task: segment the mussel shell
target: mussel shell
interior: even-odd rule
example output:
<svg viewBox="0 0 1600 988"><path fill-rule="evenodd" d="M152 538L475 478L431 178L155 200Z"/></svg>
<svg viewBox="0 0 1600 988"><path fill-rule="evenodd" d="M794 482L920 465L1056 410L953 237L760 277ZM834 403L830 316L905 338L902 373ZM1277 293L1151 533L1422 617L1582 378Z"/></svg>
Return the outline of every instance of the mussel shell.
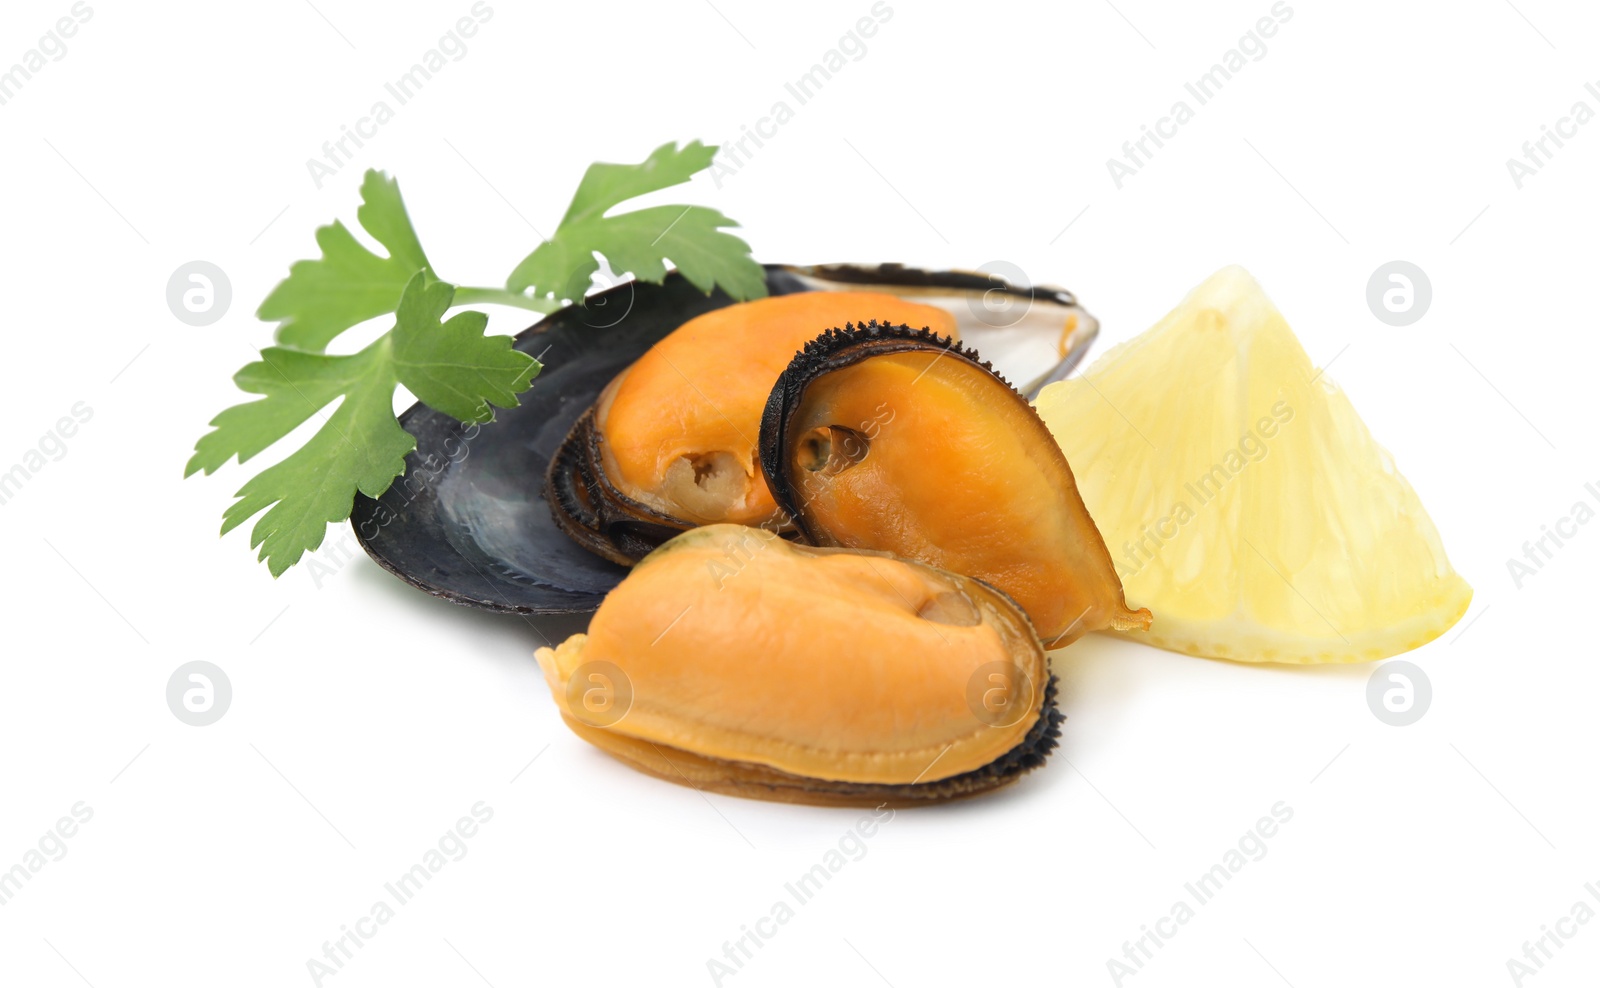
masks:
<svg viewBox="0 0 1600 988"><path fill-rule="evenodd" d="M659 285L631 281L552 314L515 338L516 349L540 358L545 366L518 408L498 411L492 423L469 427L418 402L400 416L401 425L417 439L417 447L406 459L406 474L378 499L357 495L351 519L358 541L385 570L431 595L487 610L528 614L583 614L592 612L628 570L586 549L558 525L544 494L544 478L564 440L613 378L658 341L697 315L735 303L719 290L708 296L674 272ZM1029 307L1034 318L1067 319L1072 327L1068 355L1080 357L1096 334L1097 322L1063 289L1011 286L981 273L926 271L892 265L766 266L770 294L874 286L921 301L941 297L963 307L997 292ZM1039 349L1039 333L1031 341L984 344L989 357L1014 351L1019 366L1046 367L1056 355ZM563 508L574 517L597 510L594 493L570 482ZM648 531L640 517L639 536L658 543L664 533Z"/></svg>

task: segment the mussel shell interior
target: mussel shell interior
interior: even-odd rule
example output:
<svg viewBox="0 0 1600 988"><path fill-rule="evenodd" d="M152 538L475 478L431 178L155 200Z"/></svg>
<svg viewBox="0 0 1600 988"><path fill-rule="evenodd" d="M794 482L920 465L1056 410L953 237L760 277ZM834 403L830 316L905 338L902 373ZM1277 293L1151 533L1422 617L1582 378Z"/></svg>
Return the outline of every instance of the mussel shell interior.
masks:
<svg viewBox="0 0 1600 988"><path fill-rule="evenodd" d="M378 500L357 495L351 522L360 543L379 564L409 584L435 596L488 610L529 614L582 614L591 612L629 570L587 551L557 527L543 493L545 472L566 435L612 378L658 341L690 319L734 302L719 290L708 296L674 272L661 285L629 282L562 309L517 336L515 348L539 358L545 366L517 409L497 410L494 422L468 427L419 403L400 416L401 425L417 439L417 448L406 459L406 473ZM1098 326L1069 293L1055 288L1009 286L985 274L923 271L896 265L767 266L770 294L868 287L952 308L973 346L1024 381L1056 361L1054 337L1028 325L1067 326L1072 352L1082 353ZM995 298L1005 300L995 316Z"/></svg>

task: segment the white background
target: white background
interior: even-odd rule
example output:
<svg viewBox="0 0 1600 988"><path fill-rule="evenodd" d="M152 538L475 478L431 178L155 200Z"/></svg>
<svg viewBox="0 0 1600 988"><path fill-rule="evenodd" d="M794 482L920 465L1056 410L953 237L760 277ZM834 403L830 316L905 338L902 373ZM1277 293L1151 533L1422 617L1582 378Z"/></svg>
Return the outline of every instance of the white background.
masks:
<svg viewBox="0 0 1600 988"><path fill-rule="evenodd" d="M1061 752L1002 796L898 816L733 978L730 985L1113 984L1106 966L1279 800L1294 819L1126 985L1511 985L1506 963L1598 882L1594 611L1600 526L1588 526L1519 591L1505 566L1600 480L1594 430L1597 121L1517 190L1504 163L1600 81L1600 11L1550 0L1396 3L1291 1L1293 19L1120 191L1105 167L1271 8L1270 1L935 5L891 0L893 16L846 67L722 188L705 177L653 200L703 202L735 216L763 261L896 260L938 268L1004 260L1075 291L1105 323L1102 349L1145 328L1218 266L1241 262L1258 277L1415 485L1477 598L1458 628L1411 656L1433 679L1433 708L1413 727L1384 726L1365 705L1369 666L1291 669L1226 665L1094 636L1057 655L1069 718ZM701 796L633 773L574 738L560 723L531 651L563 630L449 606L404 587L331 532L320 587L304 566L273 582L240 531L218 540L219 515L250 469L181 481L192 443L237 394L228 378L271 338L252 310L332 218L353 224L361 169L396 173L436 269L455 282L494 284L552 227L591 160L637 161L662 141L737 137L871 8L868 1L493 5L493 20L338 176L316 189L304 164L470 10L470 2L92 3L93 19L1 110L0 269L6 278L0 470L18 461L79 400L95 415L1 512L4 624L0 719L0 869L16 863L79 800L95 817L0 912L0 984L312 985L306 966L480 799L494 819L326 985L713 984L706 965L836 844L860 814ZM167 710L164 684L178 664L203 657L228 671L234 705L213 727L186 727ZM165 307L168 275L194 258L218 263L232 279L233 308L209 328L184 326ZM1410 328L1381 325L1364 302L1371 271L1401 257L1432 276L1433 308ZM0 11L0 67L23 55L71 6L68 0L10 0ZM1530 985L1591 985L1600 969L1600 920L1579 928ZM525 314L495 310L494 329L521 329Z"/></svg>

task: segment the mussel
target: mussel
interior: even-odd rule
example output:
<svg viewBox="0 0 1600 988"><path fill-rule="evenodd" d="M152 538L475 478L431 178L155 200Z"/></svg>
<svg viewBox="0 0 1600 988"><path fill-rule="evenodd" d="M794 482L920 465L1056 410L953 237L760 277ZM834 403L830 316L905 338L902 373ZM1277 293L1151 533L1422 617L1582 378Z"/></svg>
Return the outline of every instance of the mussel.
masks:
<svg viewBox="0 0 1600 988"><path fill-rule="evenodd" d="M729 795L825 805L915 805L974 795L1013 782L1056 747L1060 719L1043 648L1023 611L1003 594L980 581L884 554L796 545L767 530L716 524L678 535L647 555L607 597L584 633L538 651L538 659L562 716L576 733L632 767L667 780Z"/></svg>
<svg viewBox="0 0 1600 988"><path fill-rule="evenodd" d="M831 325L871 316L953 333L956 323L948 311L873 292L848 291L789 294L715 310L688 321L615 377L569 433L546 475L546 494L561 529L591 551L626 566L681 530L723 522L759 526L778 531L787 527L761 475L756 447L761 412L772 383L797 349Z"/></svg>
<svg viewBox="0 0 1600 988"><path fill-rule="evenodd" d="M377 500L358 495L351 523L360 544L383 568L428 594L473 607L549 617L561 624L594 612L603 598L629 571L616 557L628 561L677 527L667 524L621 554L606 540L585 535L581 546L556 520L573 514L599 528L598 508L615 513L623 502L603 498L598 486L593 494L582 473L565 472L562 492L548 491L544 483L553 462L584 451L566 440L612 381L669 335L706 313L736 305L719 290L708 295L676 272L659 284L629 281L552 314L516 337L515 348L541 360L545 367L517 408L497 411L494 422L467 425L418 403L401 415L401 424L418 442L406 459L406 474ZM969 343L1019 380L1063 375L1088 351L1098 331L1097 321L1064 289L1004 280L991 273L923 270L896 264L767 266L768 290L774 299L812 294L871 293L938 308L954 320ZM764 380L750 379L758 408L777 375L804 340L785 345ZM622 541L629 528L650 523L631 520L605 526ZM885 316L885 312L838 314L838 323ZM936 319L906 316L901 321L937 327ZM757 426L741 426L753 441ZM548 503L559 493L565 507Z"/></svg>
<svg viewBox="0 0 1600 988"><path fill-rule="evenodd" d="M806 540L815 545L880 550L983 580L1005 592L1027 612L1048 647L1059 647L1094 629L1148 629L1150 611L1129 609L1104 541L1084 505L1065 456L1030 404L973 351L934 331L869 321L828 331L796 354L771 391L761 424L761 460L770 490Z"/></svg>

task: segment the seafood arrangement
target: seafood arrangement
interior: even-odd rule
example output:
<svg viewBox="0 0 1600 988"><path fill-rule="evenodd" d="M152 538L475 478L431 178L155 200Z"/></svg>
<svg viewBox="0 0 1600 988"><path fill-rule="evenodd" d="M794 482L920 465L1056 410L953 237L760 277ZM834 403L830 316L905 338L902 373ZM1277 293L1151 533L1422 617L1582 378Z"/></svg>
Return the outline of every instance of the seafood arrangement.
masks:
<svg viewBox="0 0 1600 988"><path fill-rule="evenodd" d="M1249 570L1232 543L1253 534L1273 555L1250 543L1277 578L1337 583L1336 561L1277 553L1273 534L1239 521L1243 497L1273 474L1264 466L1227 489L1229 511L1190 525L1190 548L1128 564L1129 484L1150 504L1166 496L1165 462L1140 455L1068 375L1099 329L1067 291L1003 286L985 276L884 267L767 268L769 298L740 303L681 283L627 285L557 313L517 339L517 349L550 351L549 367L523 403L480 429L417 407L401 419L433 474L357 504L353 522L366 548L383 566L429 593L492 610L591 616L586 630L536 654L555 702L572 731L631 767L669 781L730 795L824 805L919 805L976 795L1016 781L1056 747L1061 719L1048 654L1092 631L1114 632L1192 654L1246 661L1361 661L1417 646L1455 622L1466 601L1419 503L1371 516L1358 529L1376 545L1422 547L1389 567L1383 588L1340 587L1341 601L1385 594L1384 628L1329 627L1350 649L1331 648L1302 615L1255 605L1282 596ZM1224 390L1246 364L1259 374L1248 394L1269 410L1278 446L1328 447L1329 385L1302 387L1304 355L1255 286L1235 278L1202 289L1167 320L1214 357L1211 377L1187 388L1149 389L1166 400L1240 402ZM1278 459L1301 471L1298 491L1386 483L1415 499L1403 482L1338 478L1339 462L1311 463L1289 450ZM1351 463L1388 462L1366 434L1342 422ZM981 300L997 290L1026 302L1021 319L989 320ZM1153 432L1174 417L1156 401L1125 399ZM1031 379L1047 363L1036 408L996 367ZM1293 498L1274 523L1293 547L1296 516L1315 513ZM594 345L595 302L626 308ZM1211 612L1192 600L1220 586L1238 593ZM1095 521L1116 518L1117 557ZM1182 416L1201 423L1227 420L1193 407ZM1171 630L1161 624L1167 606L1180 616ZM1130 578L1149 595L1125 599ZM1075 466L1094 478L1081 492ZM1197 559L1211 566L1195 588Z"/></svg>
<svg viewBox="0 0 1600 988"><path fill-rule="evenodd" d="M317 230L321 257L296 261L257 313L277 325L273 345L233 377L246 399L214 416L184 469L187 477L254 459L324 408L338 408L294 451L252 475L223 514L223 535L253 519L249 545L277 577L321 546L328 524L349 519L364 550L385 569L434 597L493 611L550 616L566 640L536 654L562 715L574 731L635 769L701 789L790 802L918 805L972 795L1013 782L1056 746L1060 719L1048 655L1098 631L1213 660L1297 664L1378 660L1430 642L1461 618L1471 600L1418 496L1252 278L1239 267L1218 271L1156 325L1075 375L1100 326L1069 291L978 273L882 265L762 266L720 211L692 205L624 206L711 167L716 147L664 143L638 164L596 162L586 170L559 225L496 286L456 285L429 263L393 176L367 170L357 222L387 253L380 257L338 220ZM483 304L548 314L514 339L489 333ZM382 316L393 323L357 353L328 352L345 331ZM633 279L588 295L602 262ZM396 417L392 397L404 388L420 401Z"/></svg>

